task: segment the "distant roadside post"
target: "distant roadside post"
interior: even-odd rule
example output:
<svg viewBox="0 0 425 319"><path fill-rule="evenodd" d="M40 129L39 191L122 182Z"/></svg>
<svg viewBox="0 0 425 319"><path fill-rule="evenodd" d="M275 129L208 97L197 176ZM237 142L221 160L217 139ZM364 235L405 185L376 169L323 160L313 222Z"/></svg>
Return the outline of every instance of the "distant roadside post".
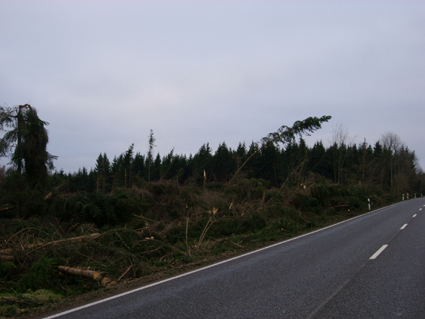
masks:
<svg viewBox="0 0 425 319"><path fill-rule="evenodd" d="M368 198L368 205L369 210L370 212L371 208L370 198Z"/></svg>

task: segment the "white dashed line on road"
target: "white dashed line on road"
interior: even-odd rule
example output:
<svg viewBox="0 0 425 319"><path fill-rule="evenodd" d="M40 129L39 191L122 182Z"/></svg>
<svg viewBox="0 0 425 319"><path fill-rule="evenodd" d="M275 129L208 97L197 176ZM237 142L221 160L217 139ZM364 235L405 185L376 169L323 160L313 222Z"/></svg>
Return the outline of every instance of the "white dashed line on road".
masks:
<svg viewBox="0 0 425 319"><path fill-rule="evenodd" d="M384 245L374 254L370 257L370 260L373 260L377 258L388 246L386 243L385 245Z"/></svg>
<svg viewBox="0 0 425 319"><path fill-rule="evenodd" d="M407 226L407 224L405 224L399 229L401 230L405 229Z"/></svg>

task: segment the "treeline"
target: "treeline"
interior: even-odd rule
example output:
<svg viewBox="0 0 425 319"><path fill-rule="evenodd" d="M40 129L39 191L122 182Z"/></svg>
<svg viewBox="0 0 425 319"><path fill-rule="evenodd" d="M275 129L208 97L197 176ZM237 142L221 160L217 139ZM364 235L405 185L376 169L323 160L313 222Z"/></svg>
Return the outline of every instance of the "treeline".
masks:
<svg viewBox="0 0 425 319"><path fill-rule="evenodd" d="M196 154L187 156L174 154L174 150L164 156L157 154L153 157L152 146L145 155L135 151L133 143L126 151L110 160L105 153L99 155L92 169L81 168L75 173L56 172L52 177L55 185L65 184L66 192L95 192L108 193L117 188L140 188L148 181L173 180L183 185L192 183L202 187L207 183L228 183L246 161L236 178L261 179L270 187L294 186L304 183L310 178L319 176L334 183L348 186L361 185L372 185L380 187L384 192L393 194L412 193L425 193L425 181L424 174L419 165L414 151L410 150L395 133L386 133L381 140L369 145L366 141L359 144L350 143L336 139L330 146L325 147L322 141L316 142L312 147L308 146L303 138L286 143L283 147L267 141L257 143L253 142L248 146L241 142L236 149L229 148L224 141L215 151L207 144L202 145ZM149 138L153 138L153 132Z"/></svg>
<svg viewBox="0 0 425 319"><path fill-rule="evenodd" d="M149 147L146 153L135 152L133 143L121 154L112 158L103 153L93 160L93 169L81 168L76 173L52 172L55 157L47 152L47 123L39 119L36 110L28 104L14 107L0 107L0 132L5 131L0 140L0 157L10 158L10 167L0 167L0 289L9 296L0 300L0 315L14 316L29 304L22 297L32 290L35 294L47 290L59 296L77 296L100 287L98 282L70 276L58 276L58 269L88 269L98 271L117 281L137 278L169 270L170 274L200 266L208 259L222 258L324 227L367 211L369 202L374 209L399 201L402 193L425 194L425 176L418 164L415 154L393 133L387 133L376 143L353 144L343 129L335 130L330 145L326 146L320 141L309 147L303 138L321 128L321 124L330 120L331 116L309 117L290 126L284 125L258 142L240 143L234 150L222 142L214 151L207 142L193 155L176 155L172 149L165 157L155 152L155 139L152 130L148 140Z"/></svg>

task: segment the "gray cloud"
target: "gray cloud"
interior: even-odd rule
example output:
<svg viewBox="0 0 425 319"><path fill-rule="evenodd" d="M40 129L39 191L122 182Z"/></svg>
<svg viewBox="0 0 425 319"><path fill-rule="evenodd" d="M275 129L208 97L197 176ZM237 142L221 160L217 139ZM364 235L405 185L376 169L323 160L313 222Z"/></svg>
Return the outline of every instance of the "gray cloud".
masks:
<svg viewBox="0 0 425 319"><path fill-rule="evenodd" d="M387 131L396 132L408 146L416 152L425 169L425 152L422 142L425 130L423 126L425 93L425 4L419 2L391 1L300 2L296 1L235 1L217 2L171 1L151 2L81 1L3 0L0 4L0 104L15 105L29 103L38 109L41 118L49 122L50 152L59 156L55 166L72 172L83 166L91 168L100 152L106 152L110 158L123 152L134 142L136 151L146 153L149 130L153 128L157 141L157 151L164 155L174 148L176 153L194 154L203 143L209 142L214 149L222 141L235 148L239 142L257 140L279 127L310 116L333 115L333 120L308 140L312 143L318 139L329 141L332 125L343 124L360 144L365 137L370 144L376 142Z"/></svg>

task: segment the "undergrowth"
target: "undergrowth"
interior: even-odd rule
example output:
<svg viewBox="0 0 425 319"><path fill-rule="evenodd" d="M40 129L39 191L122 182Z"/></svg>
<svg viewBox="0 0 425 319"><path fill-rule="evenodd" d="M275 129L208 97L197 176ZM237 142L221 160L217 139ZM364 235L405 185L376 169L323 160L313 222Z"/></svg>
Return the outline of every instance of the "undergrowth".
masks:
<svg viewBox="0 0 425 319"><path fill-rule="evenodd" d="M38 307L54 302L64 297L80 295L93 290L104 289L97 281L77 276L59 274L58 265L97 271L116 281L129 281L168 270L191 265L210 257L245 251L319 228L366 211L368 197L376 206L386 204L387 200L377 190L357 187L344 187L321 181L314 181L294 187L271 188L265 181L254 179L242 179L236 184L210 183L201 188L193 185L182 186L176 182L164 181L145 184L143 188L121 189L108 194L96 193L79 193L75 194L57 193L38 203L39 210L25 215L8 211L0 221L1 256L0 261L0 316L17 316L23 313L31 313ZM54 297L34 301L28 296L40 290Z"/></svg>

